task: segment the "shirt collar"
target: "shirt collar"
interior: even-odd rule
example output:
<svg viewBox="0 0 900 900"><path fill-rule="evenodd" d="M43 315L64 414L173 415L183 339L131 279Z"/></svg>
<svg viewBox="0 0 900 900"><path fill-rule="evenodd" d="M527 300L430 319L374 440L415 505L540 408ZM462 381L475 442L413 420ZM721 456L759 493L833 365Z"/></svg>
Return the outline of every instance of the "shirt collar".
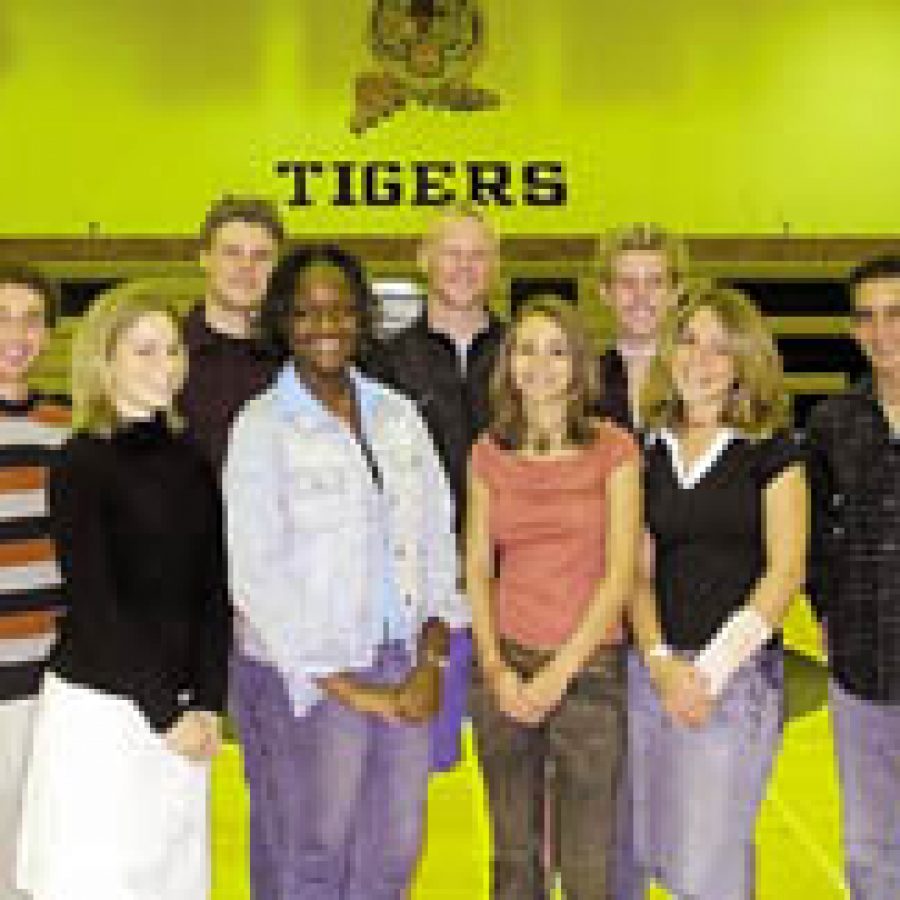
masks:
<svg viewBox="0 0 900 900"><path fill-rule="evenodd" d="M485 340L501 338L505 332L505 323L490 310L487 310L487 317L485 326L473 335L469 345L470 350ZM454 342L448 335L432 328L428 317L427 304L414 321L412 327L428 338L435 339L455 348Z"/></svg>
<svg viewBox="0 0 900 900"><path fill-rule="evenodd" d="M273 384L272 390L278 410L285 419L300 417L322 424L334 418L298 375L292 362L288 362L282 367ZM377 383L365 377L356 368L350 368L350 376L360 408L360 413L363 423L370 421L379 400L385 392Z"/></svg>
<svg viewBox="0 0 900 900"><path fill-rule="evenodd" d="M668 449L670 460L678 482L681 487L686 489L694 487L705 475L709 473L729 445L741 435L734 428L721 428L707 450L688 467L685 463L681 453L681 445L677 436L669 429L661 429L658 436Z"/></svg>
<svg viewBox="0 0 900 900"><path fill-rule="evenodd" d="M186 341L190 349L196 351L203 351L212 350L225 346L231 346L244 349L254 356L263 359L268 358L271 354L262 340L255 336L244 338L234 337L212 329L206 320L204 304L202 301L188 313L184 320L184 333Z"/></svg>

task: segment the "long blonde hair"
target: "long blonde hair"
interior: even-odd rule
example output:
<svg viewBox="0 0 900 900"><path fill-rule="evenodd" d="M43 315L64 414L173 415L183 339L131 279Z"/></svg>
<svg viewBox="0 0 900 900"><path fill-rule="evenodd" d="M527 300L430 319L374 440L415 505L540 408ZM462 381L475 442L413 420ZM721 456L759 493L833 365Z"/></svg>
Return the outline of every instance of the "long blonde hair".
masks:
<svg viewBox="0 0 900 900"><path fill-rule="evenodd" d="M181 335L180 318L175 305L162 294L158 287L134 282L117 286L100 294L83 317L73 338L72 349L72 429L109 436L119 419L110 395L109 369L118 340L141 316L152 313L161 313L171 317ZM175 429L182 427L182 421L173 407L165 412L169 423ZM182 356L186 365L186 352L182 341Z"/></svg>
<svg viewBox="0 0 900 900"><path fill-rule="evenodd" d="M736 381L724 410L723 423L753 437L765 436L787 425L789 420L789 401L780 357L762 316L750 300L742 292L713 284L704 284L691 287L668 312L661 325L656 355L649 369L641 394L640 407L643 426L649 429L672 428L683 423L682 403L672 377L671 365L676 345L688 324L699 310L708 309L718 317L729 336Z"/></svg>

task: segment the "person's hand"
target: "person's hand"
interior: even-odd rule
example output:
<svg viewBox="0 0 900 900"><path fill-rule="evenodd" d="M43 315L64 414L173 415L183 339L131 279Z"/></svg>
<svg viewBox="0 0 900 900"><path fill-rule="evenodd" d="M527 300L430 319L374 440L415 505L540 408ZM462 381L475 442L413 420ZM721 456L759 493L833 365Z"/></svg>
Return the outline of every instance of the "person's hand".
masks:
<svg viewBox="0 0 900 900"><path fill-rule="evenodd" d="M376 716L390 722L400 722L403 718L399 696L401 686L393 684L381 684L357 683L347 697L343 698L343 702L358 712Z"/></svg>
<svg viewBox="0 0 900 900"><path fill-rule="evenodd" d="M449 651L450 632L447 624L438 619L430 619L423 627L418 643L417 652L418 661L438 665L440 661L446 658Z"/></svg>
<svg viewBox="0 0 900 900"><path fill-rule="evenodd" d="M523 686L523 698L528 706L539 715L540 720L559 706L569 686L570 677L551 663L539 669Z"/></svg>
<svg viewBox="0 0 900 900"><path fill-rule="evenodd" d="M423 663L414 668L399 687L396 697L397 712L402 719L414 723L425 723L437 714L441 700L441 671L438 665Z"/></svg>
<svg viewBox="0 0 900 900"><path fill-rule="evenodd" d="M521 724L533 726L539 724L543 716L540 710L532 706L525 697L525 683L519 674L505 664L500 664L486 672L487 682L499 710L508 717Z"/></svg>
<svg viewBox="0 0 900 900"><path fill-rule="evenodd" d="M221 742L221 728L218 716L213 713L199 710L189 710L181 715L165 733L164 739L170 751L194 762L203 762L211 760L218 750Z"/></svg>
<svg viewBox="0 0 900 900"><path fill-rule="evenodd" d="M679 724L692 727L699 727L707 723L715 706L715 701L710 692L706 679L701 672L688 661L675 657L669 657L656 660L651 665L651 676L663 706L669 716Z"/></svg>

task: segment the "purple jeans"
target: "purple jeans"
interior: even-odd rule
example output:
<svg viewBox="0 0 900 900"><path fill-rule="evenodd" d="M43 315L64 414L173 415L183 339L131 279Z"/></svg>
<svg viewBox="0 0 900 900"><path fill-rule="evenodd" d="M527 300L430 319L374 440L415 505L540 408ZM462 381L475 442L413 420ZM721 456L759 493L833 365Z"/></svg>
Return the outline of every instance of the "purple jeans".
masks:
<svg viewBox="0 0 900 900"><path fill-rule="evenodd" d="M281 900L277 879L275 840L280 831L279 793L271 760L277 757L285 741L286 724L272 712L288 708L289 702L283 682L275 669L238 653L233 653L230 662L231 705L240 736L249 802L249 859L251 894L253 900Z"/></svg>
<svg viewBox="0 0 900 900"><path fill-rule="evenodd" d="M693 900L750 900L754 895L755 865L754 827L781 735L783 700L783 662L780 648L769 648L736 672L724 690L708 724L695 729L673 723L662 708L647 671L633 655L630 661L629 758L632 789L635 855L641 866L677 897Z"/></svg>
<svg viewBox="0 0 900 900"><path fill-rule="evenodd" d="M327 697L304 716L294 717L285 685L274 670L255 663L256 743L259 753L247 755L248 784L257 786L257 867L254 876L254 897L272 897L278 900L404 900L420 852L427 791L429 740L427 727L386 722L374 716L360 714ZM373 667L360 675L375 681L397 681L409 671L410 660L402 643L383 646ZM257 884L270 894L257 894ZM254 759L262 768L253 774ZM251 822L253 818L253 792L251 788Z"/></svg>
<svg viewBox="0 0 900 900"><path fill-rule="evenodd" d="M876 705L847 692L832 680L829 686L835 741L842 793L842 806L847 883L853 900L896 900L900 895L900 707Z"/></svg>

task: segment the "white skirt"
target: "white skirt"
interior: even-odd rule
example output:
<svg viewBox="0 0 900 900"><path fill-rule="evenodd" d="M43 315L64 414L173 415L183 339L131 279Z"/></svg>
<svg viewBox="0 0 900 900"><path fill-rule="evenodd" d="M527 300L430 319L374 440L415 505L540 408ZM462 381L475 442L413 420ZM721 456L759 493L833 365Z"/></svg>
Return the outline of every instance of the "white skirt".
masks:
<svg viewBox="0 0 900 900"><path fill-rule="evenodd" d="M17 885L38 900L205 900L209 895L209 765L190 761L172 752L130 700L73 684L48 671L38 701L31 761L25 787L17 866Z"/></svg>

